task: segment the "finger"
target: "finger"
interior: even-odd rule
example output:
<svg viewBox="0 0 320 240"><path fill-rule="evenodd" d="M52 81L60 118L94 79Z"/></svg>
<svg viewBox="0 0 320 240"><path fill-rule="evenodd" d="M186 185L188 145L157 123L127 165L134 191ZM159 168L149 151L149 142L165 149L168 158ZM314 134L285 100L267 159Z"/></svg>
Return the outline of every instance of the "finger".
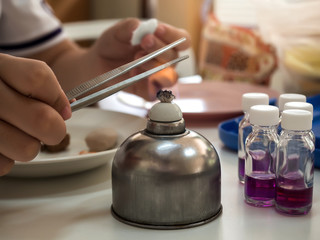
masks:
<svg viewBox="0 0 320 240"><path fill-rule="evenodd" d="M13 90L1 81L0 82L0 119L1 119L31 136L44 142L44 143L53 145L58 143L62 140L66 133L66 128L65 123L63 119L58 112L48 105L42 102L22 95Z"/></svg>
<svg viewBox="0 0 320 240"><path fill-rule="evenodd" d="M148 85L149 85L148 80L149 79L145 78L134 84L124 89L125 91L139 96L147 100L149 100L150 96L148 89L149 88Z"/></svg>
<svg viewBox="0 0 320 240"><path fill-rule="evenodd" d="M128 92L130 92L138 95L142 97L147 100L151 101L156 99L156 95L158 91L164 88L168 88L173 86L177 82L178 76L176 72L173 67L169 67L152 75L147 79L144 79L136 83L125 89ZM133 74L140 74L139 69L134 69L135 73Z"/></svg>
<svg viewBox="0 0 320 240"><path fill-rule="evenodd" d="M177 82L178 76L174 69L171 67L169 67L150 76L149 79L148 91L149 95L149 101L152 101L156 99L157 92L162 89L171 87Z"/></svg>
<svg viewBox="0 0 320 240"><path fill-rule="evenodd" d="M141 42L141 46L144 51L148 53L155 51L165 46L167 43L164 42L159 39L153 35L152 34L148 34L143 38ZM156 58L159 62L164 62L177 58L178 54L176 50L175 49L171 49L166 51L162 54L160 55Z"/></svg>
<svg viewBox="0 0 320 240"><path fill-rule="evenodd" d="M0 154L0 176L4 176L4 175L8 174L14 165L14 161Z"/></svg>
<svg viewBox="0 0 320 240"><path fill-rule="evenodd" d="M43 62L35 60L20 58L2 54L0 54L0 78L9 86L25 96L28 96L46 103L53 107L65 120L71 117L71 110L69 102L51 69Z"/></svg>
<svg viewBox="0 0 320 240"><path fill-rule="evenodd" d="M175 41L183 37L187 38L185 39L187 40L180 44L175 48L179 51L184 50L185 50L190 47L191 43L191 38L189 34L186 30L174 27L170 25L163 23L159 23L159 24L154 34L157 37L167 44Z"/></svg>
<svg viewBox="0 0 320 240"><path fill-rule="evenodd" d="M168 88L171 87L176 84L178 79L178 75L172 66L162 70L150 76L149 78L155 89L155 93L157 93L160 89L164 88Z"/></svg>
<svg viewBox="0 0 320 240"><path fill-rule="evenodd" d="M28 135L22 131L5 122L0 120L0 155L4 156L9 159L24 162L29 161L35 158L39 152L41 146L40 141Z"/></svg>
<svg viewBox="0 0 320 240"><path fill-rule="evenodd" d="M132 37L133 31L139 26L140 22L138 19L132 18L128 18L120 21L110 28L105 31L98 40L95 45L99 55L105 56L111 58L128 58L128 55L131 59L135 51L140 46L132 46L130 42ZM105 47L107 46L113 46L111 47Z"/></svg>
<svg viewBox="0 0 320 240"><path fill-rule="evenodd" d="M161 65L162 62L159 62L159 60L155 58L152 59L144 63L139 66L140 72L140 73L142 72L141 69L147 70L151 70L150 69L155 67ZM138 51L135 55L134 59L138 59L145 56L147 53L144 51ZM165 60L163 59L162 59L163 61ZM136 75L136 72L135 73Z"/></svg>
<svg viewBox="0 0 320 240"><path fill-rule="evenodd" d="M132 35L134 30L139 26L140 22L138 19L134 18L127 18L122 21L118 22L115 26L115 35L114 35L117 40L124 43L128 43L131 41Z"/></svg>
<svg viewBox="0 0 320 240"><path fill-rule="evenodd" d="M173 67L169 67L149 76L148 81L143 80L135 84L130 88L126 90L136 94L148 100L154 100L156 97L156 93L163 88L171 87L176 83L178 79L178 75ZM129 75L134 76L144 71L144 70L148 70L154 67L159 65L159 61L151 60L146 63L142 65L138 68L132 69ZM136 58L142 57L146 53L142 51L136 54Z"/></svg>
<svg viewBox="0 0 320 240"><path fill-rule="evenodd" d="M164 87L169 87L173 85L177 82L178 76L174 68L175 67L168 67L156 73L151 75L149 78L154 82L158 82L158 85L163 88ZM154 67L159 66L159 62L153 59L139 66L139 68L134 68L136 69L131 70L130 75L134 76L140 73L144 70L149 70ZM136 54L136 59L141 57L145 55L145 52L141 51Z"/></svg>

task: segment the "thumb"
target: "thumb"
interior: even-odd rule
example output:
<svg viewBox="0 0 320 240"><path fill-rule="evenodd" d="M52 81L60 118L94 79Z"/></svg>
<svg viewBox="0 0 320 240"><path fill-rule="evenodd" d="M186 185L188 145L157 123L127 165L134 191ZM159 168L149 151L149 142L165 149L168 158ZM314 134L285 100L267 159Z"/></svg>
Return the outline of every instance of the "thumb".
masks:
<svg viewBox="0 0 320 240"><path fill-rule="evenodd" d="M140 22L138 19L132 18L127 18L129 19L122 20L118 22L113 26L105 31L98 39L94 45L94 48L98 55L102 56L106 58L110 58L114 59L115 57L119 59L126 59L130 56L133 56L136 47L131 46L130 42L132 37L133 31L139 26Z"/></svg>
<svg viewBox="0 0 320 240"><path fill-rule="evenodd" d="M140 22L138 19L134 18L128 18L117 23L114 27L115 35L114 35L117 41L124 43L129 43L132 37L133 31L139 26Z"/></svg>

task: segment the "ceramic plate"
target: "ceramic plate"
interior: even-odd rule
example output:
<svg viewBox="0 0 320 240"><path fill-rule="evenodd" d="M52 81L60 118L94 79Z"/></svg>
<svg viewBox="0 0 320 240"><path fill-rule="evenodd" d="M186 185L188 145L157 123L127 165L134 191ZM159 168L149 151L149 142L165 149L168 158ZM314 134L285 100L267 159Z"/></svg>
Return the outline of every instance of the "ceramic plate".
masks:
<svg viewBox="0 0 320 240"><path fill-rule="evenodd" d="M146 120L139 117L118 112L101 110L96 108L87 108L74 112L72 118L66 122L68 133L71 135L70 144L67 150L57 153L40 152L38 156L33 161L26 163L17 162L8 176L23 177L48 177L71 174L95 168L112 161L113 158L116 151L116 148L102 152L79 155L79 152L83 150L88 150L84 139L89 132L97 128L104 127L110 127L114 129L118 132L118 136L117 147L129 136L134 133L145 128L146 124Z"/></svg>

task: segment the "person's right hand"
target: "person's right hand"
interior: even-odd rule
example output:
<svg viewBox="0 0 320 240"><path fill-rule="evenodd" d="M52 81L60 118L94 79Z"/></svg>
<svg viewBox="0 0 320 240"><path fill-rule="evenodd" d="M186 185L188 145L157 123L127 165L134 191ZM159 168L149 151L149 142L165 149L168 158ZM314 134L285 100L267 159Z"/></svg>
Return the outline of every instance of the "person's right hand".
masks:
<svg viewBox="0 0 320 240"><path fill-rule="evenodd" d="M66 126L64 121L72 116L69 102L59 84L54 74L51 70L44 62L28 59L15 57L3 54L0 54L0 176L7 174L12 167L15 161L19 161L24 162L29 161L36 157L40 150L41 142L52 145L57 144L66 136Z"/></svg>
<svg viewBox="0 0 320 240"><path fill-rule="evenodd" d="M177 40L183 37L187 40L174 48L167 51L159 56L131 71L126 75L121 75L124 79L138 74L178 57L178 52L189 48L191 44L191 38L188 32L170 25L161 22L160 21L156 30L153 34L146 34L142 39L140 45L132 46L131 41L133 33L140 24L140 20L136 18L128 18L120 21L102 33L93 46L89 49L89 53L86 59L90 59L90 62L85 66L90 66L91 72L94 68L97 73L101 74L141 57ZM151 76L128 87L124 90L138 95L149 101L155 100L157 92L161 89L171 87L178 81L178 75L172 67Z"/></svg>

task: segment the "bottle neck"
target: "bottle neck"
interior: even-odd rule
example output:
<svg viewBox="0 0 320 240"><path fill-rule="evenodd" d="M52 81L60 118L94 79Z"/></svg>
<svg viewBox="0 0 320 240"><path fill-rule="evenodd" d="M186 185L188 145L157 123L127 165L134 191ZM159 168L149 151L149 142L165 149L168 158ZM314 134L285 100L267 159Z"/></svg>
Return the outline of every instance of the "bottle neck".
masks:
<svg viewBox="0 0 320 240"><path fill-rule="evenodd" d="M252 126L253 131L277 131L277 129L278 125L264 126L257 125L251 124Z"/></svg>
<svg viewBox="0 0 320 240"><path fill-rule="evenodd" d="M294 135L299 135L303 136L309 134L311 132L311 128L310 130L296 130L282 129L283 134Z"/></svg>
<svg viewBox="0 0 320 240"><path fill-rule="evenodd" d="M249 112L244 112L244 119L248 121L249 119Z"/></svg>

